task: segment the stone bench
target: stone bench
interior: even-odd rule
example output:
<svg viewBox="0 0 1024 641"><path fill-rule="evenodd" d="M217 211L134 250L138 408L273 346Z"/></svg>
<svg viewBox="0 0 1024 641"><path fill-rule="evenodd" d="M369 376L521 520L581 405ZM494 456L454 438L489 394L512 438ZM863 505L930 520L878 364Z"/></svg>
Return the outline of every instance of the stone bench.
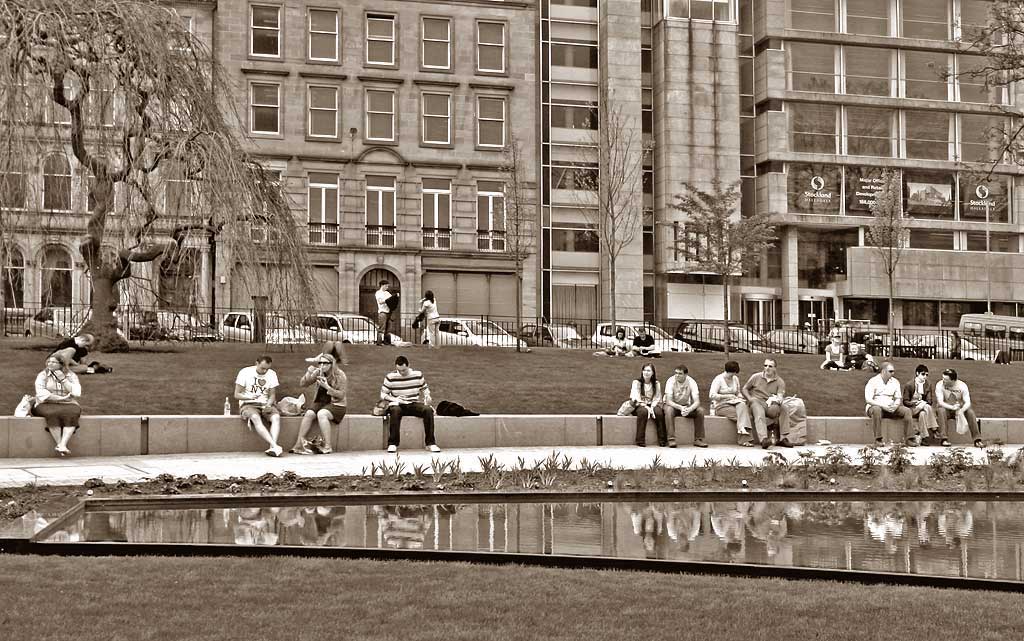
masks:
<svg viewBox="0 0 1024 641"><path fill-rule="evenodd" d="M70 443L75 456L112 456L185 453L262 451L266 445L235 416L103 416L83 416L82 427ZM557 447L614 445L627 446L634 443L635 417L580 415L487 415L475 417L435 417L436 440L442 448ZM42 418L0 417L0 458L35 458L56 456ZM380 416L347 415L341 425L333 426L332 443L337 451L369 451L385 449L387 434ZM867 417L808 417L808 444L824 439L836 444L870 444L873 437ZM983 436L988 442L1024 443L1024 419L982 419ZM737 442L734 423L725 418L708 416L705 420L707 443L714 445L733 445ZM401 449L423 449L424 443L421 418L405 417L401 429ZM294 443L300 421L299 417L283 418L279 443L287 449ZM693 428L691 419L676 418L676 439L681 448L693 444ZM902 424L888 419L882 422L886 439L901 440ZM970 445L970 434L957 435L951 420L948 432L953 444ZM647 421L646 443L652 447L658 443L653 421Z"/></svg>

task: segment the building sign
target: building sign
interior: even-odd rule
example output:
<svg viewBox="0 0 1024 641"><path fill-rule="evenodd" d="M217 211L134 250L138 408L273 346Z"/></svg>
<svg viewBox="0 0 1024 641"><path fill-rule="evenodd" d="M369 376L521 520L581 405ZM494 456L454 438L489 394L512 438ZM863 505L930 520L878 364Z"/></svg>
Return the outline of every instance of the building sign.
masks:
<svg viewBox="0 0 1024 641"><path fill-rule="evenodd" d="M905 171L903 177L904 205L904 211L907 215L915 217L947 219L952 220L954 216L954 178L953 174L935 172L921 172Z"/></svg>
<svg viewBox="0 0 1024 641"><path fill-rule="evenodd" d="M792 163L787 166L788 194L788 211L795 213L830 215L839 215L841 200L841 168L837 166L817 164L796 164Z"/></svg>
<svg viewBox="0 0 1024 641"><path fill-rule="evenodd" d="M874 204L878 191L882 189L884 185L881 168L873 167L861 167L851 166L846 168L847 210L848 215L871 215L871 209Z"/></svg>
<svg viewBox="0 0 1024 641"><path fill-rule="evenodd" d="M986 220L986 209L991 222L1008 222L1007 178L995 178L991 180L986 180L981 176L973 176L966 174L960 176L960 215L963 220Z"/></svg>

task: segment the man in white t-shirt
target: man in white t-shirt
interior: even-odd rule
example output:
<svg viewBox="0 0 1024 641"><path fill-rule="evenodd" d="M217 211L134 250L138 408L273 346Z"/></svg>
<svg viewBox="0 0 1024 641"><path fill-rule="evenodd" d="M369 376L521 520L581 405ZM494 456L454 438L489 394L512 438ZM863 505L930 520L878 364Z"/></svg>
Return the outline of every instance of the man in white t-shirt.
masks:
<svg viewBox="0 0 1024 641"><path fill-rule="evenodd" d="M391 295L389 288L389 284L387 280L381 280L379 283L379 288L375 293L375 298L378 308L378 335L376 344L381 345L388 342L388 327L390 320L390 308L387 302Z"/></svg>
<svg viewBox="0 0 1024 641"><path fill-rule="evenodd" d="M236 377L234 397L239 401L239 412L242 420L271 446L265 451L269 456L279 457L284 449L276 443L280 432L280 415L274 404L276 400L276 390L280 382L275 372L271 367L273 358L267 354L259 357L255 365L241 369ZM264 418L269 424L269 430L264 424Z"/></svg>

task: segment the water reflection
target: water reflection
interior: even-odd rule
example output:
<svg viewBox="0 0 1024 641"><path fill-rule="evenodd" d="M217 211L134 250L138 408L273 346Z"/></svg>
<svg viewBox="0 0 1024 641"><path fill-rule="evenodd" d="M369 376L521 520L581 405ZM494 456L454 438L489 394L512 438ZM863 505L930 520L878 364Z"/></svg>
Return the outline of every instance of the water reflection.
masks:
<svg viewBox="0 0 1024 641"><path fill-rule="evenodd" d="M47 541L104 541L388 548L601 556L696 561L709 561L1023 580L1024 504L1012 502L792 502L738 501L725 502L415 505L264 507L87 512Z"/></svg>

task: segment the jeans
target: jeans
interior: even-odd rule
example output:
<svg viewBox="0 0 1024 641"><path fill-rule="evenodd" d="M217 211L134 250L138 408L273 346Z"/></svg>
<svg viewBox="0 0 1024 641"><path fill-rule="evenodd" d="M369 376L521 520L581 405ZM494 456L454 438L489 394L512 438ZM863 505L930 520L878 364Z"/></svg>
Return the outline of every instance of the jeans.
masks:
<svg viewBox="0 0 1024 641"><path fill-rule="evenodd" d="M751 398L748 404L753 420L756 435L759 440L763 440L768 438L768 426L770 422L774 422L779 425L780 434L788 434L789 430L788 419L788 413L782 410L781 404L774 404L769 407L766 402L758 398ZM775 419L772 421L767 419Z"/></svg>
<svg viewBox="0 0 1024 641"><path fill-rule="evenodd" d="M411 403L389 406L387 413L389 427L388 446L393 445L397 447L400 443L400 427L402 417L407 415L421 418L423 422L425 439L425 446L436 445L434 431L434 409L428 405L418 402Z"/></svg>
<svg viewBox="0 0 1024 641"><path fill-rule="evenodd" d="M378 337L378 343L386 344L390 344L389 328L391 317L391 312L378 312L378 322L380 333Z"/></svg>
<svg viewBox="0 0 1024 641"><path fill-rule="evenodd" d="M935 409L937 419L939 435L941 437L946 434L947 426L947 422L956 418L956 411L952 410L948 410L940 406ZM972 438L976 440L981 438L981 432L979 424L973 409L969 409L964 413Z"/></svg>
<svg viewBox="0 0 1024 641"><path fill-rule="evenodd" d="M646 438L646 424L652 413L655 423L659 445L666 445L665 413L660 405L654 405L649 413L647 406L639 405L634 409L633 414L637 417L636 426L635 445L644 445Z"/></svg>
<svg viewBox="0 0 1024 641"><path fill-rule="evenodd" d="M665 423L667 430L668 444L675 444L675 433L674 422L677 415L691 418L694 426L694 440L703 440L705 437L705 430L704 421L705 413L702 407L698 406L688 414L684 415L676 408L666 404L665 407Z"/></svg>
<svg viewBox="0 0 1024 641"><path fill-rule="evenodd" d="M882 418L898 419L904 421L904 439L909 438L915 433L913 416L909 408L901 405L893 412L887 411L876 405L872 405L867 410L867 414L870 419L875 440L882 439Z"/></svg>

